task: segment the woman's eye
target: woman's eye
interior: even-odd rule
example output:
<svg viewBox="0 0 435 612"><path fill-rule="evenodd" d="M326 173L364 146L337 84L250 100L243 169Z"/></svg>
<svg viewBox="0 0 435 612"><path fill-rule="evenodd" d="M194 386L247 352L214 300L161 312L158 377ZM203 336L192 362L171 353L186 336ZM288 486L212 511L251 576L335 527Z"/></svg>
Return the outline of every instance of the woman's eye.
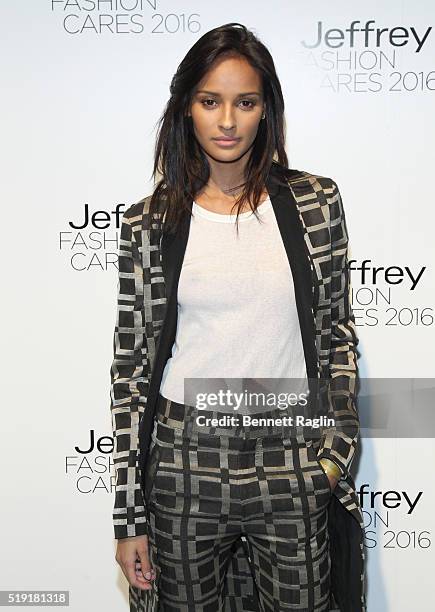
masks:
<svg viewBox="0 0 435 612"><path fill-rule="evenodd" d="M204 106L208 107L212 107L213 106L207 103L209 102L214 103L215 101L211 99L205 99L201 101Z"/></svg>
<svg viewBox="0 0 435 612"><path fill-rule="evenodd" d="M245 106L244 107L244 108L249 109L253 108L255 104L253 101L247 100L242 100L241 103L246 103L249 105Z"/></svg>

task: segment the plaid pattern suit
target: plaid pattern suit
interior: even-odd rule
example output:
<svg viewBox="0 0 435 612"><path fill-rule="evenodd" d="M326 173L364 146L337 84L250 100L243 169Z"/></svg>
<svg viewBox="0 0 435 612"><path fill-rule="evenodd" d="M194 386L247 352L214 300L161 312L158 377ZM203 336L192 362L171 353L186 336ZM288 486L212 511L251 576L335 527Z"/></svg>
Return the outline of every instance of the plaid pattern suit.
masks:
<svg viewBox="0 0 435 612"><path fill-rule="evenodd" d="M337 184L330 178L296 170L285 170L273 161L266 184L292 271L308 376L328 381L325 414L335 419L335 428L323 428L321 439L313 442L318 458L328 457L340 466L344 474L333 491L329 509L329 527L332 563L332 603L339 605L341 612L366 612L364 567L363 518L350 468L358 441L359 427L356 399L358 377L357 350L358 339L349 298L350 284L348 266L348 234L342 200ZM164 366L172 348L176 323L176 290L188 233L172 241L159 233L154 219L149 218L149 196L127 208L123 216L120 237L117 315L113 341L114 356L111 367L111 410L114 445L113 457L116 474L116 488L113 515L115 539L148 533L144 475L158 392ZM241 542L235 550L227 576L227 610L257 610L245 544ZM130 610L158 611L158 590L143 591L130 587ZM189 218L183 227L188 228Z"/></svg>

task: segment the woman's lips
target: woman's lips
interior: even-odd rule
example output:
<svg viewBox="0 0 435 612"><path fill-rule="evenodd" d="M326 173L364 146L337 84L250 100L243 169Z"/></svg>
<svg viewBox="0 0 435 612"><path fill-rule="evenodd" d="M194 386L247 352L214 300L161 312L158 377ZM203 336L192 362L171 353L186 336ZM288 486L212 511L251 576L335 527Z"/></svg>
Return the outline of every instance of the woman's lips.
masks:
<svg viewBox="0 0 435 612"><path fill-rule="evenodd" d="M218 145L218 146L226 148L233 146L239 142L240 142L240 138L228 139L216 139L218 138L212 140Z"/></svg>

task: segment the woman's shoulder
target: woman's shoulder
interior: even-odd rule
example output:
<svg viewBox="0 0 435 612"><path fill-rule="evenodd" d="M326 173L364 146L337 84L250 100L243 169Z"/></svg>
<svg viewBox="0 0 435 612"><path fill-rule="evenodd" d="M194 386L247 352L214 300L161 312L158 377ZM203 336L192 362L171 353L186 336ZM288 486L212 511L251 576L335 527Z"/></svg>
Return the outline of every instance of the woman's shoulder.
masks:
<svg viewBox="0 0 435 612"><path fill-rule="evenodd" d="M298 193L310 193L317 194L320 192L324 192L326 196L333 194L337 187L336 183L331 177L320 174L313 171L296 169L294 168L287 168L274 162L274 164L278 170L282 172L283 177L289 185L291 187L297 190Z"/></svg>
<svg viewBox="0 0 435 612"><path fill-rule="evenodd" d="M148 195L140 200L130 204L124 212L124 217L131 222L140 217L141 218L149 214L150 201L152 196Z"/></svg>
<svg viewBox="0 0 435 612"><path fill-rule="evenodd" d="M123 217L123 224L128 225L135 236L135 240L140 248L148 248L158 243L161 235L161 200L156 200L156 206L151 206L152 194L146 196L139 200L129 205L124 212Z"/></svg>
<svg viewBox="0 0 435 612"><path fill-rule="evenodd" d="M131 204L128 207L124 212L123 217L125 221L131 225L133 231L140 232L148 230L158 229L161 215L163 211L163 202L160 200L156 200L155 205L151 208L152 193Z"/></svg>
<svg viewBox="0 0 435 612"><path fill-rule="evenodd" d="M324 216L324 207L328 208L327 219L336 221L342 219L344 215L343 205L340 190L335 180L331 177L306 170L291 169L280 166L282 172L281 176L290 188L297 206L305 217L307 224L312 218L314 226L318 223L319 213Z"/></svg>

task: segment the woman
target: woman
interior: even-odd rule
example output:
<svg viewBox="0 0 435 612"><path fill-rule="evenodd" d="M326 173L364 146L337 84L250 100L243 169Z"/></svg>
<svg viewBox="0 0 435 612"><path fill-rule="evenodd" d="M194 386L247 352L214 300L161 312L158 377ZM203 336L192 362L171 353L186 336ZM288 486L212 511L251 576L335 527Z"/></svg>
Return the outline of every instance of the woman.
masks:
<svg viewBox="0 0 435 612"><path fill-rule="evenodd" d="M119 256L118 314L114 337L111 397L116 477L114 524L117 547L116 559L130 583L130 610L241 610L300 610L316 612L337 608L344 612L365 611L363 521L354 482L348 471L355 452L359 430L356 397L358 340L349 299L346 223L340 193L333 179L289 169L284 146L284 101L272 57L263 44L241 24L230 23L204 34L188 52L173 78L156 145L153 176L162 175L152 195L131 206L123 215ZM333 417L317 437L278 424L256 428L216 426L202 430L193 403L185 402L184 383L187 378L248 378L254 380L261 378L309 380L309 414ZM212 409L205 412L213 418L223 413ZM267 415L278 416L283 410L271 409Z"/></svg>

